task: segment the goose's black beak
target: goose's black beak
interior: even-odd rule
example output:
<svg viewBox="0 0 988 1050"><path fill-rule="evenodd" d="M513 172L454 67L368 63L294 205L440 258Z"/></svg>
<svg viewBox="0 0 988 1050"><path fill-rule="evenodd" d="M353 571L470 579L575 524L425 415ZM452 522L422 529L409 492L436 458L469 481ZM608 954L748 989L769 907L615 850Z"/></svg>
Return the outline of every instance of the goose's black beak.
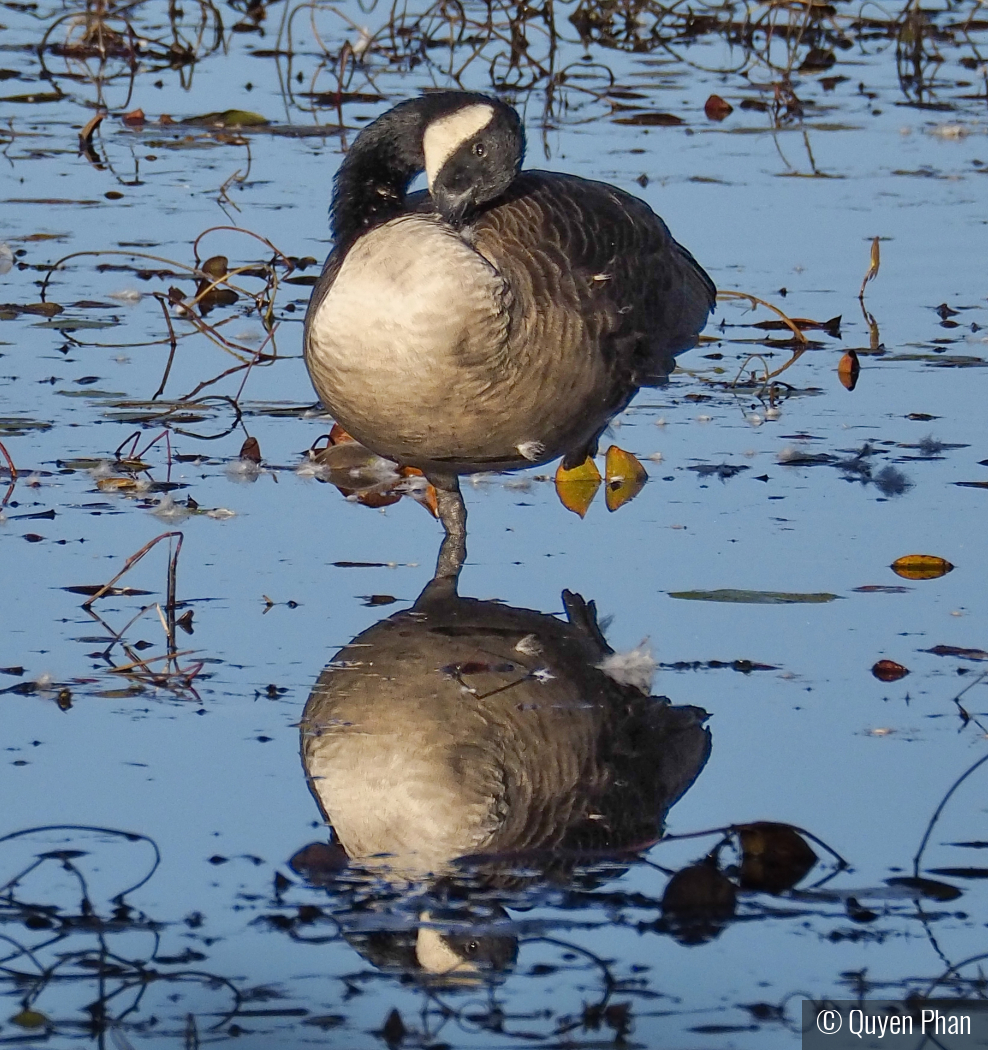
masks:
<svg viewBox="0 0 988 1050"><path fill-rule="evenodd" d="M434 206L444 221L457 229L461 226L474 204L474 191L470 188L458 191L448 186L437 183L432 190L432 195Z"/></svg>

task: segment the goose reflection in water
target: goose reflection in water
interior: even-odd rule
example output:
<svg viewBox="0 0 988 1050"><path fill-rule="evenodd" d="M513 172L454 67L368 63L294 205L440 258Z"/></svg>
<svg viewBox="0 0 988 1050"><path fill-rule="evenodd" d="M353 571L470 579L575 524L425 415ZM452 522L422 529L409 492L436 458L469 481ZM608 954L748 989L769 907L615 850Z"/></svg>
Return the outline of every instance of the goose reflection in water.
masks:
<svg viewBox="0 0 988 1050"><path fill-rule="evenodd" d="M360 924L367 928L366 885L378 885L390 933L357 933L359 949L376 962L448 977L506 968L513 960L517 944L502 904L525 906L525 893L542 883L611 877L661 836L665 815L699 775L711 750L706 711L650 696L640 668L612 653L598 625L594 603L566 590L562 596L566 618L457 595L459 560L449 561L452 544L447 541L435 576L412 607L371 626L340 651L319 677L306 704L301 725L301 754L310 787L335 841L305 848L293 858L293 867L311 881L344 888L358 875L365 880ZM404 896L405 932L395 932L394 902Z"/></svg>

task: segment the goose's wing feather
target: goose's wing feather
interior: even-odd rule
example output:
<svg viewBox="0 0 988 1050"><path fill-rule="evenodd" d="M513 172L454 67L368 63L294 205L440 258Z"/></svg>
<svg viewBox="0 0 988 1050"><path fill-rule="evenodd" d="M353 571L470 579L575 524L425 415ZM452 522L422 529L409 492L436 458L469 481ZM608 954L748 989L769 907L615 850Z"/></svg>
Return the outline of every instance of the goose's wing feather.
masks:
<svg viewBox="0 0 988 1050"><path fill-rule="evenodd" d="M508 277L512 285L538 302L551 304L550 313L584 330L588 345L599 346L614 373L624 373L636 386L662 382L674 366L674 355L695 346L715 302L716 288L691 254L674 239L663 221L641 200L613 186L559 173L523 171L506 195L473 222L473 232L478 248L501 270L525 271Z"/></svg>

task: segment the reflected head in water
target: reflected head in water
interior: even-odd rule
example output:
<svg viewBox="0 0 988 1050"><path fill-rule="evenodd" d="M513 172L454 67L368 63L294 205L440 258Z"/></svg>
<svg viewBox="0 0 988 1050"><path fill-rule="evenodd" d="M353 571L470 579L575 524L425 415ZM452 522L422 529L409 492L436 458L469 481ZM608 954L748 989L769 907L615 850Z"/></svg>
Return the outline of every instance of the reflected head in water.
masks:
<svg viewBox="0 0 988 1050"><path fill-rule="evenodd" d="M645 202L615 187L566 174L521 169L525 140L518 113L496 98L468 92L438 92L400 103L362 130L337 171L331 210L335 246L315 287L305 321L304 350L310 377L323 403L348 433L377 454L423 471L439 492L439 512L448 534L463 535L464 515L457 476L487 469L512 470L564 457L564 467L576 467L595 453L601 432L641 386L664 382L677 354L695 345L714 303L715 286ZM409 183L425 170L429 192L407 195Z"/></svg>

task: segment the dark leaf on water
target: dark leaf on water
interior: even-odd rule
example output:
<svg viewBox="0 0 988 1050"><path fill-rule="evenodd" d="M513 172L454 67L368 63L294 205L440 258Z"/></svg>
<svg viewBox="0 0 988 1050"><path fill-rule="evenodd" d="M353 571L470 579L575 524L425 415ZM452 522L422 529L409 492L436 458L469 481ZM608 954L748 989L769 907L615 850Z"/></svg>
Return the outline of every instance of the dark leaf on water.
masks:
<svg viewBox="0 0 988 1050"><path fill-rule="evenodd" d="M817 48L811 48L802 63L799 67L798 71L803 73L823 71L831 68L836 63L836 58L833 51Z"/></svg>
<svg viewBox="0 0 988 1050"><path fill-rule="evenodd" d="M968 660L979 661L988 660L988 652L982 649L964 648L948 645L940 644L926 650L921 651L940 656L955 657Z"/></svg>
<svg viewBox="0 0 988 1050"><path fill-rule="evenodd" d="M61 101L65 96L59 92L37 92L29 94L13 95L0 98L0 101L15 103L27 103L29 104Z"/></svg>
<svg viewBox="0 0 988 1050"><path fill-rule="evenodd" d="M725 589L676 592L668 592L669 596L676 599L749 604L814 604L830 602L839 599L839 595L823 592L818 593L778 592L732 589Z"/></svg>
<svg viewBox="0 0 988 1050"><path fill-rule="evenodd" d="M12 666L10 667L0 667L0 674L5 674L17 677L23 676L24 672L24 668L19 666Z"/></svg>
<svg viewBox="0 0 988 1050"><path fill-rule="evenodd" d="M111 587L102 592L104 596L141 596L150 594L154 592L127 587ZM73 593L87 596L91 596L103 590L103 585L76 585L60 588L63 590Z"/></svg>
<svg viewBox="0 0 988 1050"><path fill-rule="evenodd" d="M10 515L8 520L24 520L22 519L38 520L43 519L48 520L52 520L57 516L54 508L47 511L15 515Z"/></svg>
<svg viewBox="0 0 988 1050"><path fill-rule="evenodd" d="M951 885L920 877L904 876L890 878L885 880L889 886L914 891L916 896L923 897L944 902L955 900L962 895L962 891L958 888Z"/></svg>
<svg viewBox="0 0 988 1050"><path fill-rule="evenodd" d="M388 567L387 563L373 562L349 561L336 561L330 564L335 567L348 568L381 568Z"/></svg>
<svg viewBox="0 0 988 1050"><path fill-rule="evenodd" d="M22 535L24 539L31 543L37 543L43 541L44 539L43 535L32 533Z"/></svg>
<svg viewBox="0 0 988 1050"><path fill-rule="evenodd" d="M399 600L396 597L384 594L358 595L362 599L362 603L366 606L370 607L390 605Z"/></svg>
<svg viewBox="0 0 988 1050"><path fill-rule="evenodd" d="M402 1042L406 1034L406 1029L397 1009L392 1009L388 1015L381 1030L381 1034L390 1050L395 1050Z"/></svg>
<svg viewBox="0 0 988 1050"><path fill-rule="evenodd" d="M743 888L778 894L793 887L810 871L817 861L817 856L798 832L789 825L770 822L757 822L736 827L743 853L739 880Z"/></svg>
<svg viewBox="0 0 988 1050"><path fill-rule="evenodd" d="M964 487L984 489L988 489L988 481L977 481L973 482L953 482L952 484L958 487Z"/></svg>
<svg viewBox="0 0 988 1050"><path fill-rule="evenodd" d="M859 593L874 593L895 594L906 593L910 592L913 588L897 585L864 585L859 587L853 588L853 591Z"/></svg>
<svg viewBox="0 0 988 1050"><path fill-rule="evenodd" d="M750 469L747 465L738 465L722 463L720 464L703 464L691 465L687 469L694 471L703 476L715 476L722 480L730 479L743 471Z"/></svg>
<svg viewBox="0 0 988 1050"><path fill-rule="evenodd" d="M251 436L244 441L239 454L241 460L245 460L251 463L260 464L262 460L259 443L256 437Z"/></svg>
<svg viewBox="0 0 988 1050"><path fill-rule="evenodd" d="M677 940L685 944L699 944L711 940L719 934L724 924L736 913L736 886L711 862L706 860L681 870L673 875L666 887L661 902L663 922Z"/></svg>
<svg viewBox="0 0 988 1050"><path fill-rule="evenodd" d="M988 868L982 867L945 867L941 868L928 869L934 874L950 877L973 879L984 879L988 878Z"/></svg>
<svg viewBox="0 0 988 1050"><path fill-rule="evenodd" d="M926 413L909 413L905 418L916 421L933 421L942 417L940 417Z"/></svg>
<svg viewBox="0 0 988 1050"><path fill-rule="evenodd" d="M801 330L820 330L836 338L840 338L840 330L842 315L838 315L830 319L822 322L806 318L790 318L793 324ZM791 330L788 324L781 320L766 320L748 325L748 327L771 331L782 330Z"/></svg>
<svg viewBox="0 0 988 1050"><path fill-rule="evenodd" d="M672 114L654 111L648 111L628 116L614 118L614 123L621 125L644 126L678 126L684 124L684 120Z"/></svg>

